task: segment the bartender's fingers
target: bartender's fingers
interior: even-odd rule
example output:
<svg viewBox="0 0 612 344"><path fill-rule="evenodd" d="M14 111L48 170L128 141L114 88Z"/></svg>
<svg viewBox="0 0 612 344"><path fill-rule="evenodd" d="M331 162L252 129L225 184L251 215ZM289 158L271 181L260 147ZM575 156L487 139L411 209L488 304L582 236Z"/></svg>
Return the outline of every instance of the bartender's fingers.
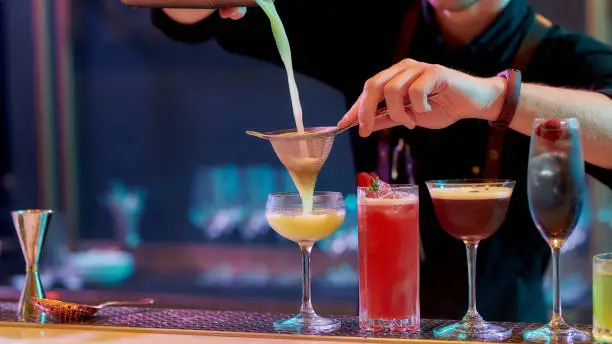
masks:
<svg viewBox="0 0 612 344"><path fill-rule="evenodd" d="M361 94L358 99L341 119L337 124L337 126L341 129L345 128L350 125L354 123L358 120L358 110L361 99Z"/></svg>
<svg viewBox="0 0 612 344"><path fill-rule="evenodd" d="M408 88L407 92L410 99L410 103L412 104L411 110L417 113L425 113L432 110L428 97L433 94L442 92L446 88L448 87L448 80L443 78L443 67L435 65L428 65L424 70L424 71Z"/></svg>
<svg viewBox="0 0 612 344"><path fill-rule="evenodd" d="M237 20L242 18L246 14L247 8L245 7L231 7L227 8L220 8L219 13L222 18L231 19Z"/></svg>
<svg viewBox="0 0 612 344"><path fill-rule="evenodd" d="M357 120L357 110L359 106L361 97L353 104L353 105L344 117L338 122L337 126L341 129L346 127L356 122ZM399 125L387 116L382 116L375 119L372 131L376 131L393 127Z"/></svg>
<svg viewBox="0 0 612 344"><path fill-rule="evenodd" d="M388 107L389 115L390 119L397 123L405 126L411 129L415 128L415 120L411 111L407 111L405 104L405 100L410 87L416 80L420 78L426 69L420 66L419 67L409 68L398 74L385 85L384 92L386 103Z"/></svg>
<svg viewBox="0 0 612 344"><path fill-rule="evenodd" d="M394 127L399 125L398 123L391 119L387 116L383 116L376 119L375 118L374 124L372 130L373 132Z"/></svg>
<svg viewBox="0 0 612 344"><path fill-rule="evenodd" d="M398 74L416 64L418 63L414 60L406 59L379 73L367 81L364 86L358 111L358 116L360 128L360 136L365 137L369 136L372 132L374 121L374 115L379 103L384 99L384 87L390 80Z"/></svg>

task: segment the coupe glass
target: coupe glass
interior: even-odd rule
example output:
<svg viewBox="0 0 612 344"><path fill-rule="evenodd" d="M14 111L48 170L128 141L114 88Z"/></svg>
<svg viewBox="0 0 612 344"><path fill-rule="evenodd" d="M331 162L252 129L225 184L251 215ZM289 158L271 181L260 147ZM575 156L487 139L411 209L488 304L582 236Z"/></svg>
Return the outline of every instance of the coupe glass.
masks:
<svg viewBox="0 0 612 344"><path fill-rule="evenodd" d="M479 242L494 234L504 222L515 182L508 180L448 180L430 181L426 183L433 201L435 213L442 228L448 233L457 239L462 240L466 246L469 283L469 304L467 312L461 321L434 329L434 336L445 339L498 341L508 339L512 333L510 329L486 322L478 312L476 306L476 255Z"/></svg>
<svg viewBox="0 0 612 344"><path fill-rule="evenodd" d="M327 237L336 231L342 224L345 216L345 206L342 194L335 192L315 192L313 198L313 205L311 213L304 211L299 193L273 193L268 196L266 207L266 217L270 226L281 236L298 244L301 250L303 279L302 288L303 297L300 311L296 316L275 322L274 326L278 331L297 333L322 333L334 331L340 327L340 320L321 317L315 311L311 303L310 274L310 254L315 242Z"/></svg>
<svg viewBox="0 0 612 344"><path fill-rule="evenodd" d="M567 343L591 340L590 336L586 333L567 325L562 316L560 295L559 264L560 251L576 226L582 212L586 187L579 124L575 118L555 122L546 122L542 119L535 120L532 133L528 169L528 199L531 215L537 228L551 248L553 264L553 313L552 318L548 324L538 329L524 333L523 338L528 341L563 342Z"/></svg>

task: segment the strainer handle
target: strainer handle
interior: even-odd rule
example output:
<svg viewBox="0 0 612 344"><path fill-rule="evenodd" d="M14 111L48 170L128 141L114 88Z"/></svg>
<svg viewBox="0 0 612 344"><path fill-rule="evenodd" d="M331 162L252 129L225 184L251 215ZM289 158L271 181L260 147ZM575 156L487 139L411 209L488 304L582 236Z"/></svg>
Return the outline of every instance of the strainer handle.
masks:
<svg viewBox="0 0 612 344"><path fill-rule="evenodd" d="M374 116L374 120L381 117L388 116L388 109L385 107L378 109ZM337 131L336 134L337 135L345 131L354 127L358 126L359 122L355 121L348 126ZM407 108L411 105L409 104L405 106Z"/></svg>
<svg viewBox="0 0 612 344"><path fill-rule="evenodd" d="M387 107L384 107L377 109L376 113L375 111L374 119L380 118L386 116L388 116L389 112ZM336 135L341 133L356 126L360 123L356 121L344 128L340 129L336 132ZM441 94L438 93L428 96L428 100L434 99L440 95ZM406 109L410 108L412 104L406 104L405 107Z"/></svg>

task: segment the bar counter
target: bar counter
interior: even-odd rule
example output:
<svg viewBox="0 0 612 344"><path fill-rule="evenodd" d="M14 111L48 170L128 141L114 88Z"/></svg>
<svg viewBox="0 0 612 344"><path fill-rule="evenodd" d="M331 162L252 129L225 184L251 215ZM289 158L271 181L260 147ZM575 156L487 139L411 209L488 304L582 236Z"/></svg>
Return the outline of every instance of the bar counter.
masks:
<svg viewBox="0 0 612 344"><path fill-rule="evenodd" d="M203 310L125 307L104 309L96 316L86 320L57 321L48 317L19 322L16 317L16 303L0 303L0 343L94 343L98 342L143 343L151 344L176 342L185 343L299 343L307 341L309 343L331 343L335 342L354 343L400 342L439 343L450 343L454 341L441 341L433 338L431 329L453 321L445 320L422 320L421 331L411 334L382 334L373 336L360 331L356 317L340 317L342 324L341 329L325 335L299 335L276 332L272 326L273 321L290 315L283 314L230 311L211 311ZM513 337L505 342L511 343L521 343L523 330L536 328L541 324L514 323L500 323L514 329ZM590 325L578 325L581 329L591 331Z"/></svg>

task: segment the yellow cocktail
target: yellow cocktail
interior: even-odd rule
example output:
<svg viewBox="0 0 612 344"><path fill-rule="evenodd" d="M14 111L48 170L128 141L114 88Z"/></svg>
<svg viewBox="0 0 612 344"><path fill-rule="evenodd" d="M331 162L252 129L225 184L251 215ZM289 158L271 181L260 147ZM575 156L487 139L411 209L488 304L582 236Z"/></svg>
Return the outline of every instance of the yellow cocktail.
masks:
<svg viewBox="0 0 612 344"><path fill-rule="evenodd" d="M310 292L310 253L316 241L320 240L330 235L340 227L345 218L345 207L342 194L335 192L314 192L311 205L303 201L299 193L274 193L269 195L266 207L266 217L269 224L276 232L285 238L299 244L302 256L303 283L302 288L303 293L301 310L295 317L274 322L275 329L285 332L303 333L322 333L334 331L340 327L340 320L322 317L317 314L312 306ZM312 206L312 211L305 212L305 206Z"/></svg>
<svg viewBox="0 0 612 344"><path fill-rule="evenodd" d="M596 340L600 342L612 343L612 256L612 252L595 256L593 260L593 333Z"/></svg>
<svg viewBox="0 0 612 344"><path fill-rule="evenodd" d="M297 243L306 242L315 242L325 238L332 234L340 227L344 220L345 212L333 209L313 211L310 215L303 212L270 213L266 215L269 225L279 234L287 239Z"/></svg>

